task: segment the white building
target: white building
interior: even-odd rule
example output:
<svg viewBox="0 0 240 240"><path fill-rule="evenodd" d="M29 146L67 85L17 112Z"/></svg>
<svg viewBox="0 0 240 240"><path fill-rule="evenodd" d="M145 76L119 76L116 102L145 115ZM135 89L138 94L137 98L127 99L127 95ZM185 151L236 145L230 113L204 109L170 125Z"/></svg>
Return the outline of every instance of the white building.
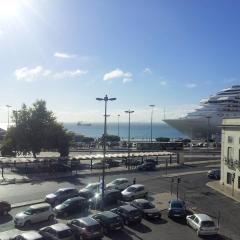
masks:
<svg viewBox="0 0 240 240"><path fill-rule="evenodd" d="M240 192L240 118L232 118L230 119L223 119L222 126L221 124L222 130L222 137L221 158L221 182L225 187L229 187L234 192Z"/></svg>

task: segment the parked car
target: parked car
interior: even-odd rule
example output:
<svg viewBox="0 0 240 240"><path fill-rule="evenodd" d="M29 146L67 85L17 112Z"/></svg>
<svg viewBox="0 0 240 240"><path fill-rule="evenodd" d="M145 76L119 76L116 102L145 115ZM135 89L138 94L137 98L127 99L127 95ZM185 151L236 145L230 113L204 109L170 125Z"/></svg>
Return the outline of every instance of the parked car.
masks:
<svg viewBox="0 0 240 240"><path fill-rule="evenodd" d="M221 169L211 169L213 170L209 170L207 175L209 179L210 178L213 179L220 180L221 175L220 170Z"/></svg>
<svg viewBox="0 0 240 240"><path fill-rule="evenodd" d="M85 195L86 197L86 198L90 198L94 196L96 192L97 193L100 192L102 186L101 184L103 183L99 182L93 182L95 183L90 183L79 191L79 193L82 197L83 196ZM87 197L88 195L90 197ZM81 194L85 194L83 195Z"/></svg>
<svg viewBox="0 0 240 240"><path fill-rule="evenodd" d="M14 222L15 226L20 226L20 227L24 226L28 226L34 223L36 223L49 220L50 222L54 220L54 214L51 205L46 203L40 203L42 204L38 204L30 206L29 208L24 211L17 214L16 215L14 219Z"/></svg>
<svg viewBox="0 0 240 240"><path fill-rule="evenodd" d="M214 235L218 233L218 228L212 218L205 214L194 214L186 217L187 224L195 230L196 230L198 236L203 235Z"/></svg>
<svg viewBox="0 0 240 240"><path fill-rule="evenodd" d="M119 160L113 159L109 159L105 162L108 164L108 167L119 167L121 165L121 161Z"/></svg>
<svg viewBox="0 0 240 240"><path fill-rule="evenodd" d="M152 158L148 159L145 159L144 162L147 163L152 163L156 165L158 164L158 161L155 159L150 159Z"/></svg>
<svg viewBox="0 0 240 240"><path fill-rule="evenodd" d="M121 206L117 209L118 213L122 218L125 224L127 225L131 223L140 223L142 220L142 215L141 211L134 207L128 204L129 205L125 205Z"/></svg>
<svg viewBox="0 0 240 240"><path fill-rule="evenodd" d="M116 179L106 185L106 188L109 189L114 189L123 190L130 186L131 185L130 181L126 178L119 178L117 179Z"/></svg>
<svg viewBox="0 0 240 240"><path fill-rule="evenodd" d="M115 189L110 189L112 190L105 190L104 193L104 197L103 199L105 207L107 205L117 204L119 200L120 202L122 199L122 195L120 191ZM98 192L100 193L96 193L90 200L89 198L89 203L91 206L92 207L99 208L102 204L102 192Z"/></svg>
<svg viewBox="0 0 240 240"><path fill-rule="evenodd" d="M132 206L138 209L142 212L143 217L147 218L151 218L156 219L156 218L160 219L161 218L161 214L160 210L156 208L154 204L149 201L145 199L136 199L131 202L131 204Z"/></svg>
<svg viewBox="0 0 240 240"><path fill-rule="evenodd" d="M168 217L171 218L185 218L187 213L186 210L185 202L181 200L174 200L176 199L169 201L168 213Z"/></svg>
<svg viewBox="0 0 240 240"><path fill-rule="evenodd" d="M66 164L54 163L50 165L50 167L51 171L56 172L70 172L72 171L71 167Z"/></svg>
<svg viewBox="0 0 240 240"><path fill-rule="evenodd" d="M92 168L95 169L102 169L103 167L103 162L96 162L92 164ZM107 163L105 163L105 168L109 168L109 164Z"/></svg>
<svg viewBox="0 0 240 240"><path fill-rule="evenodd" d="M91 216L93 218L100 223L102 227L105 234L109 233L110 231L114 231L118 230L123 229L124 226L123 225L122 218L121 218L116 214L110 211L104 211Z"/></svg>
<svg viewBox="0 0 240 240"><path fill-rule="evenodd" d="M59 204L70 198L77 197L79 194L77 189L75 188L70 187L68 188L63 188L59 189L54 193L53 193L46 195L45 200L45 202L50 203L48 204L54 205Z"/></svg>
<svg viewBox="0 0 240 240"><path fill-rule="evenodd" d="M11 204L6 201L0 201L0 215L7 215L10 210L11 212Z"/></svg>
<svg viewBox="0 0 240 240"><path fill-rule="evenodd" d="M85 217L83 218L75 219L71 221L68 223L67 224L72 230L76 238L85 239L99 239L103 237L103 233L102 228L99 222L94 219L90 217Z"/></svg>
<svg viewBox="0 0 240 240"><path fill-rule="evenodd" d="M152 162L146 162L142 164L137 167L138 170L143 171L152 171L156 169L156 164Z"/></svg>
<svg viewBox="0 0 240 240"><path fill-rule="evenodd" d="M12 240L44 240L44 238L41 234L36 231L28 231L23 233L19 235L18 235L13 238L10 239Z"/></svg>
<svg viewBox="0 0 240 240"><path fill-rule="evenodd" d="M129 201L130 201L137 198L147 197L148 193L144 186L145 185L139 184L136 184L132 185L127 188L123 191L121 192L124 200Z"/></svg>
<svg viewBox="0 0 240 240"><path fill-rule="evenodd" d="M58 223L53 225L45 227L39 230L39 233L47 240L75 240L74 237L74 235L70 227L65 224L61 223Z"/></svg>
<svg viewBox="0 0 240 240"><path fill-rule="evenodd" d="M65 201L61 204L57 205L54 209L55 214L58 216L63 216L65 217L71 214L78 212L84 212L88 211L89 207L89 205L88 200L82 197L76 197L69 199Z"/></svg>

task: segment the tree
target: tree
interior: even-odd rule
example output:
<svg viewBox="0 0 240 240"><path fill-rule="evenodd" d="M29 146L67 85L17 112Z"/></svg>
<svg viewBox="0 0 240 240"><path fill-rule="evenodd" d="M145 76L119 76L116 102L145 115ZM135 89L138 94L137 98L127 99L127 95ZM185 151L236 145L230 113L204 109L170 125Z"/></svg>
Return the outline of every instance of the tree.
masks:
<svg viewBox="0 0 240 240"><path fill-rule="evenodd" d="M32 153L36 159L36 154L39 154L43 148L48 149L58 149L61 156L67 156L69 151L69 147L71 142L72 137L72 133L67 132L64 128L62 124L58 123L52 111L47 110L46 106L46 102L42 100L38 100L32 105L34 106L28 108L24 103L20 111L13 111L13 120L17 125L8 129L4 142L7 144L3 145L6 149L10 148L18 154L26 155ZM4 151L4 148L0 150Z"/></svg>

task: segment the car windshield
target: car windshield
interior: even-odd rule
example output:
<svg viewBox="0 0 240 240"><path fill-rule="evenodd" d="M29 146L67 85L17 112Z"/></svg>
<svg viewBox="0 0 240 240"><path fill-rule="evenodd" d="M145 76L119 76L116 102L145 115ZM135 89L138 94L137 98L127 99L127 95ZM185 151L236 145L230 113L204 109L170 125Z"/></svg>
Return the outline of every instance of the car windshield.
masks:
<svg viewBox="0 0 240 240"><path fill-rule="evenodd" d="M59 234L57 234L60 239L66 238L71 236L72 235L72 231L69 229L64 230L57 233Z"/></svg>
<svg viewBox="0 0 240 240"><path fill-rule="evenodd" d="M128 189L127 187L127 192L133 192L137 189L134 187L129 187Z"/></svg>
<svg viewBox="0 0 240 240"><path fill-rule="evenodd" d="M174 208L178 208L182 209L183 207L182 203L178 202L173 202L172 204L171 202L171 207Z"/></svg>
<svg viewBox="0 0 240 240"><path fill-rule="evenodd" d="M117 179L113 181L112 180L112 184L120 184L121 182L121 180L117 180Z"/></svg>
<svg viewBox="0 0 240 240"><path fill-rule="evenodd" d="M62 194L64 192L61 190L59 190L55 192L55 195L58 196Z"/></svg>
<svg viewBox="0 0 240 240"><path fill-rule="evenodd" d="M71 199L67 200L64 202L63 203L64 206L68 206L73 202L70 200Z"/></svg>
<svg viewBox="0 0 240 240"><path fill-rule="evenodd" d="M150 209L155 208L154 204L150 203L152 202L148 202L146 203L142 203L141 206L143 209Z"/></svg>
<svg viewBox="0 0 240 240"><path fill-rule="evenodd" d="M214 227L215 225L213 221L202 221L201 224L202 227Z"/></svg>
<svg viewBox="0 0 240 240"><path fill-rule="evenodd" d="M99 225L94 225L86 227L87 230L91 232L98 231L102 230L101 229L101 226Z"/></svg>

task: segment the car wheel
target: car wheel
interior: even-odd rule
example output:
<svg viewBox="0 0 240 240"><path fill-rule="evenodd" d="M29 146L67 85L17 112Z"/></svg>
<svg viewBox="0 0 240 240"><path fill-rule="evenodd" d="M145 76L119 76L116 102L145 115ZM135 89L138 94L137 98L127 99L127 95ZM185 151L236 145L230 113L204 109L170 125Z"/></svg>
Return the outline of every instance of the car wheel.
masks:
<svg viewBox="0 0 240 240"><path fill-rule="evenodd" d="M48 218L48 221L51 222L54 220L54 215L50 215Z"/></svg>
<svg viewBox="0 0 240 240"><path fill-rule="evenodd" d="M29 220L24 223L24 227L28 227L31 226L31 221Z"/></svg>

